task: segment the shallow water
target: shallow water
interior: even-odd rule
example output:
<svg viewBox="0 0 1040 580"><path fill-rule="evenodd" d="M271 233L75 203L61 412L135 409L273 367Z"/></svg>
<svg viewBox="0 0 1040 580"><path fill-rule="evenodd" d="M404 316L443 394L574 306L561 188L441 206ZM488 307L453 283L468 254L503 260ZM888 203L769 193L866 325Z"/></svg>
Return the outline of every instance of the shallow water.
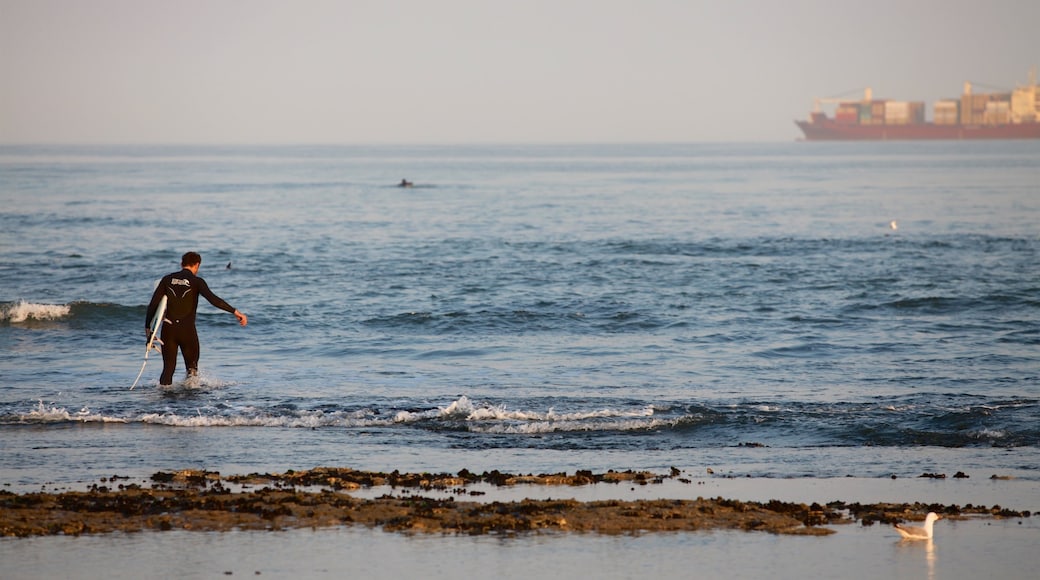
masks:
<svg viewBox="0 0 1040 580"><path fill-rule="evenodd" d="M0 539L0 558L5 564L5 579L56 578L67 575L70 562L75 562L77 578L201 578L226 577L297 578L330 578L342 576L452 578L469 575L492 575L503 578L557 577L574 578L594 573L598 578L685 578L690 577L773 578L1031 578L1039 561L1035 553L1040 531L1034 519L990 521L940 521L932 542L904 542L890 528L838 525L836 534L824 537L795 537L742 532L685 533L618 536L568 534L507 537L408 536L355 528L315 531L210 533L174 532L24 539Z"/></svg>

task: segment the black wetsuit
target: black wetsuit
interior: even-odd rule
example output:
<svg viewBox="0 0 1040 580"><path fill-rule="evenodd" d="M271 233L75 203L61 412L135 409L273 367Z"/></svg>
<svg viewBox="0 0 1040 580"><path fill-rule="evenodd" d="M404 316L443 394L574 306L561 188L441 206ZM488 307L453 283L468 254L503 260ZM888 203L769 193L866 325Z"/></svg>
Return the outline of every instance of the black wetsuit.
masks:
<svg viewBox="0 0 1040 580"><path fill-rule="evenodd" d="M235 309L212 292L204 280L186 269L164 276L157 287L148 306L145 323L147 327L154 316L163 295L167 296L168 301L161 334L164 367L160 380L160 385L171 385L176 367L177 350L180 348L189 377L197 373L200 350L200 346L195 325L196 312L199 296L203 295L213 306L233 314Z"/></svg>

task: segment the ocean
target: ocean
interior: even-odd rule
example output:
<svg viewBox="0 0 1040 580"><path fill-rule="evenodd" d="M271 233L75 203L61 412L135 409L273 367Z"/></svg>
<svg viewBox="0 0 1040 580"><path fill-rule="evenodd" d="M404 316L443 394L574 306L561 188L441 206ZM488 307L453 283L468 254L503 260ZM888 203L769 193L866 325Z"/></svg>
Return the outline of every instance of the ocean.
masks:
<svg viewBox="0 0 1040 580"><path fill-rule="evenodd" d="M111 475L146 477L158 470L208 469L231 475L333 466L384 471L543 473L643 469L769 480L846 478L875 480L961 472L980 483L994 475L1019 485L1010 497L1040 500L1040 450L1040 141L726 144L346 146L1 146L0 167L0 483L10 492L83 487ZM175 270L187 250L202 253L201 275L215 293L249 316L248 327L202 300L197 318L202 350L199 380L185 382L182 360L173 387L158 387L161 358L151 354L138 387L129 390L144 360L145 309L157 279Z"/></svg>

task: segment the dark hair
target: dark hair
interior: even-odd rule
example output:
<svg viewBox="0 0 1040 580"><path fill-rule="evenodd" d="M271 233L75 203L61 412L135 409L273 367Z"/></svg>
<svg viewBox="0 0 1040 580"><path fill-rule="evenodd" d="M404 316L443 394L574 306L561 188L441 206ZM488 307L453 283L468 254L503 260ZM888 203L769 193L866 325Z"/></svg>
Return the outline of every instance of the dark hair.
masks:
<svg viewBox="0 0 1040 580"><path fill-rule="evenodd" d="M201 263L201 256L196 252L186 252L182 257L181 263L182 267L192 266Z"/></svg>

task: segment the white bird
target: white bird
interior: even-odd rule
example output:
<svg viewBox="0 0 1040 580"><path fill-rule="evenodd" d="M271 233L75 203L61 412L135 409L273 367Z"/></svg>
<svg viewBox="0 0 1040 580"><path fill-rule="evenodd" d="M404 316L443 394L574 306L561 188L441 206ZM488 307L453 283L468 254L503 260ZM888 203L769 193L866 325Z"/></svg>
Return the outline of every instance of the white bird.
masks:
<svg viewBox="0 0 1040 580"><path fill-rule="evenodd" d="M934 512L928 512L923 526L907 526L900 524L894 524L895 529L899 532L904 539L911 540L924 540L933 538L933 526L934 522L943 518Z"/></svg>
<svg viewBox="0 0 1040 580"><path fill-rule="evenodd" d="M890 228L893 230L897 230L898 228L898 224L896 220L891 220L889 224Z"/></svg>

